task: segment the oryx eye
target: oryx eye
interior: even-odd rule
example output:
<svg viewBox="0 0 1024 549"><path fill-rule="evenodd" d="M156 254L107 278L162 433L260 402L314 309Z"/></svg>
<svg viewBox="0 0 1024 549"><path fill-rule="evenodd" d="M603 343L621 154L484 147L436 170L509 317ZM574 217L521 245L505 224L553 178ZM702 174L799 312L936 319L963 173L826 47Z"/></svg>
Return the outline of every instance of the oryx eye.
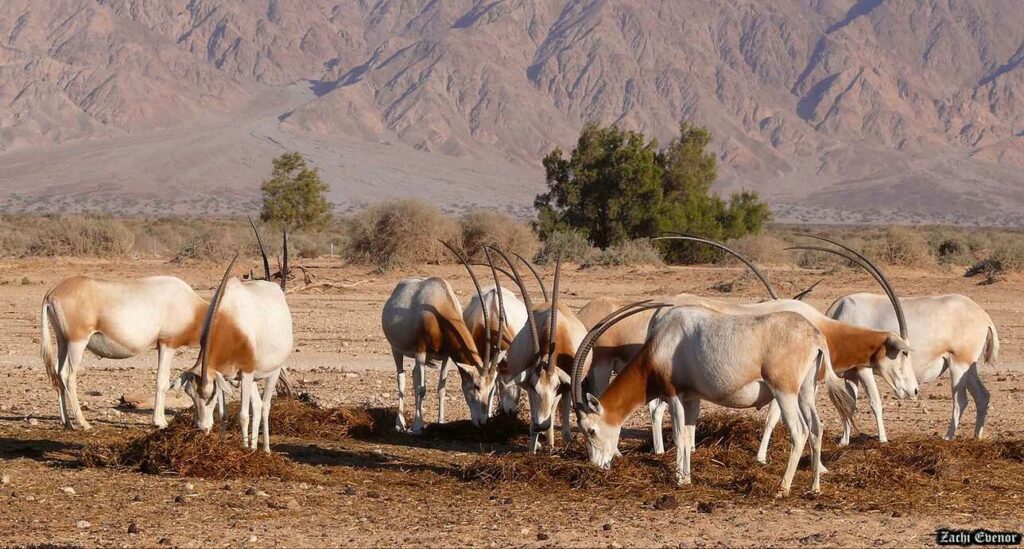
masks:
<svg viewBox="0 0 1024 549"><path fill-rule="evenodd" d="M475 383L473 387L474 390L479 391L481 388L480 384L476 383Z"/></svg>
<svg viewBox="0 0 1024 549"><path fill-rule="evenodd" d="M592 437L596 435L596 431L594 428L590 428L587 430L588 436Z"/></svg>

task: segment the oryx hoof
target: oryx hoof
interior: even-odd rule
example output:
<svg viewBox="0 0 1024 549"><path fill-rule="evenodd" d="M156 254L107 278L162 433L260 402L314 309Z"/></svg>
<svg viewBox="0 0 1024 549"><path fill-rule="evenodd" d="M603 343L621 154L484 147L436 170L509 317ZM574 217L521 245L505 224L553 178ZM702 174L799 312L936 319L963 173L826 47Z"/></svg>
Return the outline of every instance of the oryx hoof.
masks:
<svg viewBox="0 0 1024 549"><path fill-rule="evenodd" d="M773 499L780 499L788 497L790 494L790 490L788 489L781 489L775 493L773 497L775 498Z"/></svg>
<svg viewBox="0 0 1024 549"><path fill-rule="evenodd" d="M758 455L756 458L756 462L762 465L766 465L768 464L767 457L765 456Z"/></svg>

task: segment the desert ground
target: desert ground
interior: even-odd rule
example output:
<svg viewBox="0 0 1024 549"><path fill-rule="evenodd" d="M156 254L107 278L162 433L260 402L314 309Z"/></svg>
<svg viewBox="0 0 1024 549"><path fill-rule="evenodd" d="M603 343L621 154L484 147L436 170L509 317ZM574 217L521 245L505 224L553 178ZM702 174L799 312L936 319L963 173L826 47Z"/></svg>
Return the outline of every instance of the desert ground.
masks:
<svg viewBox="0 0 1024 549"><path fill-rule="evenodd" d="M468 480L458 472L484 455L509 456L525 451L521 436L507 443L471 442L395 434L375 438L273 437L273 449L305 474L307 481L268 478L204 479L84 466L79 456L86 447L143 436L152 431L149 406L154 384L155 353L119 362L87 356L78 385L93 431L65 431L57 420L57 399L39 359L39 304L47 289L73 273L118 278L170 273L189 281L203 296L210 296L224 264L177 265L158 260L93 260L50 258L0 261L0 304L3 316L0 350L0 545L229 546L479 546L917 546L933 544L936 527L1019 529L1024 513L1018 503L1022 476L988 483L986 468L946 471L943 486L956 488L902 504L898 493L909 487L906 474L891 477L893 497L875 505L839 493L843 455L834 450L839 431L837 415L820 390L819 409L825 422L827 473L820 496L805 494L810 475L803 465L788 498L754 497L742 490L702 489L702 470L694 468L694 486L679 488L653 478L641 492L602 491L601 483L575 488L566 483ZM395 406L394 364L379 325L380 309L396 280L409 275L441 275L450 281L465 304L472 288L464 269L450 265L431 265L380 274L366 268L321 260L305 262L319 277L345 286L289 294L297 345L288 365L294 384L324 406ZM971 296L989 312L999 329L1002 348L998 366L981 374L992 396L986 436L993 441L1016 441L1024 427L1022 393L1024 282L1018 275L984 287L960 276L961 270L890 270L891 282L904 295L956 292ZM637 298L687 292L743 301L761 299L761 290L737 268L701 267L569 268L564 270L563 297L576 309L600 294ZM915 401L898 401L882 386L890 444L912 437L932 442L947 430L951 406L948 377L943 376ZM780 266L766 269L783 294L792 294L825 277L808 301L822 309L843 293L877 289L865 273L844 269L834 273ZM863 398L857 414L866 434L855 439L851 452L884 453L889 449L870 440L876 430ZM646 413L636 413L623 435L629 461L644 445ZM448 421L469 417L454 370L447 391ZM774 455L754 492L775 489L783 463ZM428 373L427 421L436 418L436 369ZM125 411L118 405L123 393L147 394L143 408ZM973 403L960 427L959 438L971 438L974 426ZM174 360L175 371L192 366L196 350L186 350ZM866 480L888 482L887 471L863 471ZM788 447L788 436L780 427L772 448ZM712 286L735 280L731 293L718 293ZM181 394L169 399L178 410L189 403ZM541 456L545 460L579 459L570 454ZM999 470L1024 472L1019 463Z"/></svg>

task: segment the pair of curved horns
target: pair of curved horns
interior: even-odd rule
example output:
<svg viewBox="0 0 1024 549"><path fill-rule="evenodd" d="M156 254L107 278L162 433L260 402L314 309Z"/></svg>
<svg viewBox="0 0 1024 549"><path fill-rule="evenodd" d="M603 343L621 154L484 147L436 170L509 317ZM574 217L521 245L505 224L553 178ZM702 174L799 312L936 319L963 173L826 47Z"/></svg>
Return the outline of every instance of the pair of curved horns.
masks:
<svg viewBox="0 0 1024 549"><path fill-rule="evenodd" d="M251 216L248 219L256 237L264 269L264 280L271 281L271 275L269 261L259 232ZM289 271L288 243L287 228L283 229L283 262L280 269L281 275L280 286L283 292L286 288Z"/></svg>
<svg viewBox="0 0 1024 549"><path fill-rule="evenodd" d="M624 319L647 310L664 308L672 306L664 303L651 303L651 299L629 303L607 315L595 324L593 328L588 332L582 341L576 353L572 371L571 382L573 404L578 412L582 411L584 406L582 390L582 381L586 374L583 370L586 359L599 337L615 324Z"/></svg>
<svg viewBox="0 0 1024 549"><path fill-rule="evenodd" d="M789 250L794 249L817 251L837 255L856 264L868 272L879 283L891 302L897 318L900 336L906 341L909 334L903 309L897 294L881 270L864 255L849 247L836 241L823 237L809 234L805 236L826 242L845 250L845 252L835 249L816 246L794 246L785 249Z"/></svg>
<svg viewBox="0 0 1024 549"><path fill-rule="evenodd" d="M688 233L666 232L662 236L653 238L650 240L683 240L703 243L720 249L732 255L746 265L761 282L767 291L771 299L775 300L779 299L773 287L765 275L750 261L734 250L716 241Z"/></svg>

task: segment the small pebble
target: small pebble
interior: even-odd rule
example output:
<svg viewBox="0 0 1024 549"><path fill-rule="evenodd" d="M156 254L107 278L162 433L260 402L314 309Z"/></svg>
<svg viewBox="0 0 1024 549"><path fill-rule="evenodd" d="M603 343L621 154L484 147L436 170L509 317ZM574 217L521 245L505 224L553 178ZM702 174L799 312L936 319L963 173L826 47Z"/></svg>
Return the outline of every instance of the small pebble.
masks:
<svg viewBox="0 0 1024 549"><path fill-rule="evenodd" d="M85 520L80 520L76 523L76 527L79 529L87 529L91 528L91 523Z"/></svg>
<svg viewBox="0 0 1024 549"><path fill-rule="evenodd" d="M539 532L537 535L537 539L540 541L546 541L550 539L550 538L549 534L543 532Z"/></svg>
<svg viewBox="0 0 1024 549"><path fill-rule="evenodd" d="M247 541L249 544L255 543L258 541L258 537L255 535L250 535Z"/></svg>
<svg viewBox="0 0 1024 549"><path fill-rule="evenodd" d="M182 504L186 503L186 500L184 496L178 495L179 496L175 496L174 501L175 503Z"/></svg>
<svg viewBox="0 0 1024 549"><path fill-rule="evenodd" d="M129 534L138 534L140 530L139 526L133 521L128 525L127 532Z"/></svg>
<svg viewBox="0 0 1024 549"><path fill-rule="evenodd" d="M6 485L11 483L10 478L7 474L3 474L0 478L0 484Z"/></svg>
<svg viewBox="0 0 1024 549"><path fill-rule="evenodd" d="M606 522L602 527L603 530L606 531L611 531L613 527L612 523L610 522Z"/></svg>
<svg viewBox="0 0 1024 549"><path fill-rule="evenodd" d="M194 485L190 483L186 483L184 488L185 488L186 491L193 491L194 489Z"/></svg>
<svg viewBox="0 0 1024 549"><path fill-rule="evenodd" d="M66 494L70 495L74 495L77 493L76 492L73 487L67 486L61 488L61 491Z"/></svg>

